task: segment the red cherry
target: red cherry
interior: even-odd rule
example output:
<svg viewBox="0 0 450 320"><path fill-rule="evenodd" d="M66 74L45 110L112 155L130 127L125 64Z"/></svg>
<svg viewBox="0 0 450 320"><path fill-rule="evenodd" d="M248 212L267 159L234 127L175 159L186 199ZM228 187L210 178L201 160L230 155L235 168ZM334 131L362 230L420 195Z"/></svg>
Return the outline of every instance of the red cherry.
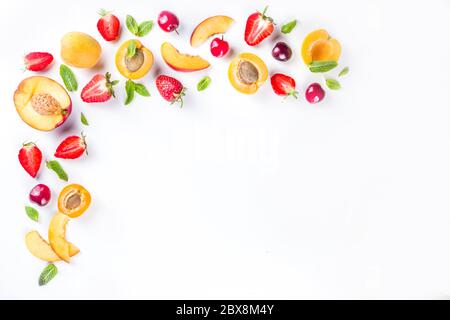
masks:
<svg viewBox="0 0 450 320"><path fill-rule="evenodd" d="M211 50L212 55L215 57L220 58L226 55L229 51L229 43L222 38L217 38L217 37L212 40L210 48Z"/></svg>
<svg viewBox="0 0 450 320"><path fill-rule="evenodd" d="M314 83L309 86L306 90L305 96L307 101L312 104L318 103L318 102L322 101L325 96L325 92L319 83Z"/></svg>
<svg viewBox="0 0 450 320"><path fill-rule="evenodd" d="M40 206L46 206L49 202L51 198L51 192L48 186L47 186L43 184L39 184L33 188L30 192L29 197L30 201Z"/></svg>
<svg viewBox="0 0 450 320"><path fill-rule="evenodd" d="M176 15L173 13L169 11L163 11L159 14L158 19L158 23L161 29L166 32L170 32L174 31L178 34L177 29L179 26L179 21Z"/></svg>

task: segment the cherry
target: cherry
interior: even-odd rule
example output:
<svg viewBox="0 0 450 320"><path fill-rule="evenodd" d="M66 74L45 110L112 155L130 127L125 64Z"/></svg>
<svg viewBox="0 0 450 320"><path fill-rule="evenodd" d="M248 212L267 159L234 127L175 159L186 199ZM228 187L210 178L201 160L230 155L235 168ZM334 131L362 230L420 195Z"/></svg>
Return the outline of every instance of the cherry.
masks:
<svg viewBox="0 0 450 320"><path fill-rule="evenodd" d="M322 101L325 96L325 92L319 83L314 83L309 86L306 90L305 96L307 101L312 104L318 103L318 102Z"/></svg>
<svg viewBox="0 0 450 320"><path fill-rule="evenodd" d="M38 184L30 191L29 198L31 202L35 203L40 206L44 206L48 204L51 198L51 192L48 186L47 186L43 184Z"/></svg>
<svg viewBox="0 0 450 320"><path fill-rule="evenodd" d="M272 51L272 55L276 60L281 61L287 61L291 58L292 54L292 51L290 47L284 42L278 42L274 47Z"/></svg>
<svg viewBox="0 0 450 320"><path fill-rule="evenodd" d="M211 50L211 54L215 57L220 58L226 55L229 51L229 43L222 38L224 37L220 38L217 37L212 40L210 48Z"/></svg>
<svg viewBox="0 0 450 320"><path fill-rule="evenodd" d="M159 14L158 19L158 23L161 29L166 32L170 32L175 31L178 35L177 29L179 26L179 20L175 14L169 11L163 11Z"/></svg>

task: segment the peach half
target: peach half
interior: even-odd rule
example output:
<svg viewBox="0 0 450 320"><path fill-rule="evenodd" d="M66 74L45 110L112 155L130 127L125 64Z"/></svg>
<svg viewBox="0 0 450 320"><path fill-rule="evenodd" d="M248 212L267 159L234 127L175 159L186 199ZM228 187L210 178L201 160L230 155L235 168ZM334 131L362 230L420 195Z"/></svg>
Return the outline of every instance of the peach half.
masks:
<svg viewBox="0 0 450 320"><path fill-rule="evenodd" d="M245 94L253 94L257 92L259 88L268 78L268 69L264 61L254 54L248 53L242 53L231 62L228 73L229 79L233 87L238 91Z"/></svg>
<svg viewBox="0 0 450 320"><path fill-rule="evenodd" d="M341 53L341 46L338 40L331 37L327 31L323 29L319 29L312 32L308 34L304 40L302 47L302 57L306 65L308 65L314 61L338 61L340 57Z"/></svg>
<svg viewBox="0 0 450 320"><path fill-rule="evenodd" d="M154 63L154 58L152 52L144 46L140 41L136 40L128 40L123 43L119 48L116 54L115 60L116 66L119 72L126 78L134 80L143 78L151 69ZM131 57L128 55L129 47L134 44L135 46L135 54Z"/></svg>
<svg viewBox="0 0 450 320"><path fill-rule="evenodd" d="M199 56L194 56L186 54L181 53L171 44L166 42L161 45L161 52L163 59L169 67L177 71L184 72L192 72L202 70L207 68L210 66L209 62Z"/></svg>
<svg viewBox="0 0 450 320"><path fill-rule="evenodd" d="M27 233L25 237L25 242L27 247L31 254L41 260L49 262L54 262L62 260L55 252L45 239L44 240L40 234L36 231L32 231ZM69 256L72 257L79 253L81 251L74 245L69 242Z"/></svg>
<svg viewBox="0 0 450 320"><path fill-rule="evenodd" d="M218 16L213 16L206 19L199 24L194 30L191 36L190 40L191 46L195 47L199 47L205 42L212 36L218 34L222 34L228 31L228 30L235 21L230 17L221 15L216 15Z"/></svg>
<svg viewBox="0 0 450 320"><path fill-rule="evenodd" d="M57 82L49 78L41 76L33 76L22 81L19 85L14 95L14 102L16 109L22 120L30 126L38 130L45 131L50 131L62 125L68 118L72 110L72 101L66 90Z"/></svg>

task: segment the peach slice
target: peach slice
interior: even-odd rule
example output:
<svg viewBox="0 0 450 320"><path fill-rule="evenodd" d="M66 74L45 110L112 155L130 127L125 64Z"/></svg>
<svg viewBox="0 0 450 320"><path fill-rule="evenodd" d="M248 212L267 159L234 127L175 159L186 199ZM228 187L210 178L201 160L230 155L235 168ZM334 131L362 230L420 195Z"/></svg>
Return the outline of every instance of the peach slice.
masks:
<svg viewBox="0 0 450 320"><path fill-rule="evenodd" d="M213 16L206 19L199 24L194 30L191 36L190 40L191 46L195 47L199 47L205 42L212 36L218 34L222 34L228 31L228 30L235 21L230 17L221 15L216 15L218 16Z"/></svg>
<svg viewBox="0 0 450 320"><path fill-rule="evenodd" d="M268 69L264 61L254 54L248 53L242 53L231 62L228 73L229 79L234 88L238 91L245 94L253 94L257 92L259 88L268 78Z"/></svg>
<svg viewBox="0 0 450 320"><path fill-rule="evenodd" d="M62 260L55 252L45 239L44 240L40 234L36 231L32 231L27 233L25 237L25 242L27 247L31 254L40 259L49 262L54 262ZM69 254L71 258L81 251L74 245L69 242Z"/></svg>
<svg viewBox="0 0 450 320"><path fill-rule="evenodd" d="M22 120L30 126L38 130L45 131L50 131L60 126L66 121L70 114L72 109L72 101L66 90L57 82L49 78L41 76L33 76L22 81L19 85L14 95L14 102L16 109Z"/></svg>
<svg viewBox="0 0 450 320"><path fill-rule="evenodd" d="M69 217L62 213L56 213L53 217L50 223L48 233L49 242L51 247L54 251L60 258L70 264L70 259L71 255L78 253L79 249L66 240L66 226L69 221Z"/></svg>
<svg viewBox="0 0 450 320"><path fill-rule="evenodd" d="M161 53L164 60L168 66L177 71L184 72L192 72L202 70L207 68L210 66L209 62L205 60L199 56L194 56L180 53L172 44L166 42L161 45Z"/></svg>
<svg viewBox="0 0 450 320"><path fill-rule="evenodd" d="M314 61L338 61L340 57L341 53L341 46L339 42L335 39L331 37L327 31L323 29L319 29L312 32L308 34L304 40L302 47L302 57L306 65L308 65Z"/></svg>
<svg viewBox="0 0 450 320"><path fill-rule="evenodd" d="M141 42L137 40L128 40L121 45L118 50L116 54L115 60L116 66L119 71L124 77L134 80L142 78L150 71L154 63L154 58L152 52L144 46ZM136 46L136 54L131 58L127 57L128 48L133 41Z"/></svg>

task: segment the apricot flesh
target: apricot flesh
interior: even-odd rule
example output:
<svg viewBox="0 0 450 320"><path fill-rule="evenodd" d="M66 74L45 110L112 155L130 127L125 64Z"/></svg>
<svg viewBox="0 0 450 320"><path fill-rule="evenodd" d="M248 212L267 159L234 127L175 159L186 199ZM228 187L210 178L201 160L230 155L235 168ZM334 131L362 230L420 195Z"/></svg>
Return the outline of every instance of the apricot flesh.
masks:
<svg viewBox="0 0 450 320"><path fill-rule="evenodd" d="M199 56L197 56L181 53L171 44L166 42L161 45L161 53L164 60L168 66L177 71L184 72L192 72L202 70L208 68L210 65L208 61Z"/></svg>
<svg viewBox="0 0 450 320"><path fill-rule="evenodd" d="M102 49L99 43L94 38L87 34L79 32L70 32L63 36L61 43L61 57L64 62L69 65L74 67L81 68L92 68L97 65L101 57Z"/></svg>
<svg viewBox="0 0 450 320"><path fill-rule="evenodd" d="M199 24L194 30L191 36L190 40L191 46L195 47L199 47L205 42L212 36L218 34L222 34L228 31L228 30L234 22L234 20L227 16L219 15L217 16L213 16L206 19Z"/></svg>
<svg viewBox="0 0 450 320"><path fill-rule="evenodd" d="M54 251L51 247L49 243L44 239L42 237L37 231L32 231L27 233L25 237L25 241L27 248L30 252L33 255L39 259L49 262L54 262L62 260ZM72 257L79 253L80 251L76 246L69 242L69 256Z"/></svg>
<svg viewBox="0 0 450 320"><path fill-rule="evenodd" d="M125 77L129 79L135 80L145 77L151 69L154 63L154 58L152 52L144 46L141 42L137 40L128 40L121 45L117 51L115 60L116 66L119 72ZM128 48L133 41L135 42L136 48L136 54L132 57L127 57Z"/></svg>
<svg viewBox="0 0 450 320"><path fill-rule="evenodd" d="M30 126L38 130L45 131L50 131L62 125L70 115L72 108L72 101L65 88L55 81L49 78L41 76L34 76L23 80L19 85L14 95L14 102L16 109L22 120Z"/></svg>
<svg viewBox="0 0 450 320"><path fill-rule="evenodd" d="M314 61L338 61L340 57L341 53L341 46L338 40L332 38L326 30L320 29L314 31L307 35L303 42L302 49L302 57L306 65L308 65Z"/></svg>
<svg viewBox="0 0 450 320"><path fill-rule="evenodd" d="M82 186L77 184L72 184L65 187L60 193L58 200L58 208L60 212L72 218L76 218L82 215L87 210L90 205L91 201L91 196L89 192Z"/></svg>
<svg viewBox="0 0 450 320"><path fill-rule="evenodd" d="M266 65L262 59L255 55L250 53L242 53L231 62L228 73L230 82L235 89L240 92L246 94L253 94L257 92L259 88L268 78L268 70Z"/></svg>

